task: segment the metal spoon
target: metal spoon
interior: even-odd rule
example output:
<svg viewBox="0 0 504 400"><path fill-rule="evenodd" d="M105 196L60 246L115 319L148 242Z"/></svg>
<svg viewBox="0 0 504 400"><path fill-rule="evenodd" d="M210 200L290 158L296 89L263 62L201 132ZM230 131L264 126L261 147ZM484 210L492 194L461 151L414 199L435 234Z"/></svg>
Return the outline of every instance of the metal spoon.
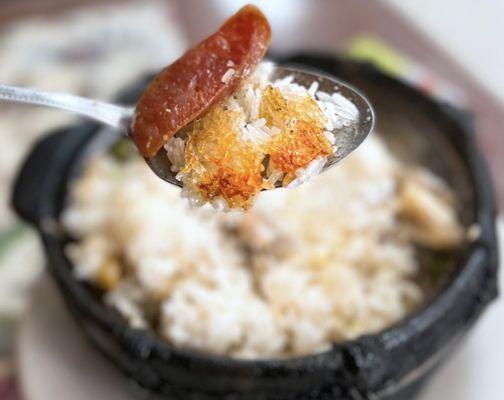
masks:
<svg viewBox="0 0 504 400"><path fill-rule="evenodd" d="M334 131L336 151L329 158L324 167L324 171L333 166L357 148L372 130L374 123L374 115L372 107L366 98L355 89L348 85L331 77L295 69L276 67L272 79L279 79L293 74L294 82L308 88L315 80L319 85L319 90L329 93L337 92L352 102L359 112L358 119L352 125ZM119 130L128 138L134 113L134 108L120 106L62 93L47 92L29 88L24 88L5 85L0 85L0 100L4 101L37 105L61 109L85 116ZM175 174L171 169L171 164L164 151L160 150L156 156L145 160L154 173L162 179L170 183L181 187L182 183L175 178Z"/></svg>

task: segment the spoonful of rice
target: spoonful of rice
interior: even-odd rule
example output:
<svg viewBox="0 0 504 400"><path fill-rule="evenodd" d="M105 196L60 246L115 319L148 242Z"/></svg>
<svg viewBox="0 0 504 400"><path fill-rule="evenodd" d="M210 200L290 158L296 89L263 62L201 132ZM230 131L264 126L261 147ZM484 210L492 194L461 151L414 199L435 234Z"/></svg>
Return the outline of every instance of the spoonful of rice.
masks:
<svg viewBox="0 0 504 400"><path fill-rule="evenodd" d="M261 62L269 45L271 32L267 19L256 7L248 5L228 19L220 29L160 72L145 90L135 108L128 108L65 94L44 92L32 89L0 85L0 100L48 106L77 113L119 129L133 141L153 172L165 181L182 187L182 194L197 206L208 202L218 209L249 208L259 191L281 187L295 187L332 166L352 152L371 132L374 122L373 111L369 103L358 91L332 77L278 66L269 62Z"/></svg>

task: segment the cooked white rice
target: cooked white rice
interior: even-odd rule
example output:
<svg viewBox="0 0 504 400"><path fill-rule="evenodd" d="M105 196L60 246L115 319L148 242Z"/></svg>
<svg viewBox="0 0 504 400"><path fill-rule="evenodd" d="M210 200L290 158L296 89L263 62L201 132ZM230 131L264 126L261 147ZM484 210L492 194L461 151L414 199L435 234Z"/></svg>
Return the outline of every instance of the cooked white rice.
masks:
<svg viewBox="0 0 504 400"><path fill-rule="evenodd" d="M229 68L222 77L221 79L222 83L228 83L232 77L235 73L235 69L231 68Z"/></svg>
<svg viewBox="0 0 504 400"><path fill-rule="evenodd" d="M242 358L282 357L317 352L328 348L333 341L341 341L380 330L402 318L423 300L423 292L415 281L419 266L415 253L415 243L438 249L450 249L459 243L461 230L444 184L423 169L408 170L391 156L379 138L374 136L340 165L294 190L280 189L261 193L249 213L219 213L208 206L193 209L179 196L180 190L157 179L140 158L122 164L105 155L92 161L73 189L71 199L63 217L64 226L79 240L66 248L74 264L77 278L105 288L105 303L119 311L134 327L150 327L174 346ZM320 165L309 166L317 171Z"/></svg>

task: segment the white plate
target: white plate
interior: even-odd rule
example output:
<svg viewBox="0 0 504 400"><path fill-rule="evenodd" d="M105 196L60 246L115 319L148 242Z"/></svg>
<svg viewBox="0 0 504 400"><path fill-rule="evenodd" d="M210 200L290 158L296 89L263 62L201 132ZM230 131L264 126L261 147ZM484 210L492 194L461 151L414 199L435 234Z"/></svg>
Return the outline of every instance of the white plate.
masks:
<svg viewBox="0 0 504 400"><path fill-rule="evenodd" d="M136 400L149 398L130 381L124 377L100 354L85 339L63 305L62 301L53 284L48 277L44 277L35 287L32 294L31 303L20 326L17 351L20 388L25 400L84 400L95 399L118 400ZM418 400L473 400L477 399L500 400L504 398L504 380L502 376L504 369L504 342L501 335L504 330L504 299L502 298L493 304L461 347L446 363L424 390ZM503 239L504 226L501 220L499 225L501 248ZM503 273L500 275L501 287L504 287Z"/></svg>
<svg viewBox="0 0 504 400"><path fill-rule="evenodd" d="M92 346L84 337L66 309L54 283L46 275L34 287L30 304L22 321L18 335L17 357L19 378L19 387L24 400L87 400L91 399L122 400L137 400L142 397L134 396L135 387L100 354Z"/></svg>

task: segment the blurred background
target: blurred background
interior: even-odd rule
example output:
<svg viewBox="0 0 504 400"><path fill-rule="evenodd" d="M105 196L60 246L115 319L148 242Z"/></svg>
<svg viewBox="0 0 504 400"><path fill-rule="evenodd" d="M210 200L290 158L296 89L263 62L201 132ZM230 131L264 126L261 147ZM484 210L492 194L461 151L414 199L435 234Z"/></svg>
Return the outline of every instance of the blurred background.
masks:
<svg viewBox="0 0 504 400"><path fill-rule="evenodd" d="M502 50L504 2L493 0L472 1L468 0L380 0L264 0L260 1L218 0L87 1L83 0L0 0L0 83L67 92L104 100L113 100L117 92L147 72L157 70L180 56L185 49L210 33L243 4L255 3L268 15L273 29L272 54L288 54L302 50L339 54L355 59L371 61L390 74L396 75L443 101L451 103L475 114L478 139L493 173L500 209L504 204L504 137L502 131L504 124L504 54ZM10 184L22 158L35 140L50 129L72 123L76 118L61 112L35 108L26 108L0 103L0 400L16 399L16 367L13 360L16 326L25 306L28 289L44 267L36 235L16 220L9 207ZM495 392L493 378L495 375L471 375L475 385L490 387L494 395L480 397L487 399L503 398L504 392ZM445 371L444 379L466 379L455 369ZM441 397L437 388L427 398L462 398L453 394ZM488 340L495 332L485 334Z"/></svg>

